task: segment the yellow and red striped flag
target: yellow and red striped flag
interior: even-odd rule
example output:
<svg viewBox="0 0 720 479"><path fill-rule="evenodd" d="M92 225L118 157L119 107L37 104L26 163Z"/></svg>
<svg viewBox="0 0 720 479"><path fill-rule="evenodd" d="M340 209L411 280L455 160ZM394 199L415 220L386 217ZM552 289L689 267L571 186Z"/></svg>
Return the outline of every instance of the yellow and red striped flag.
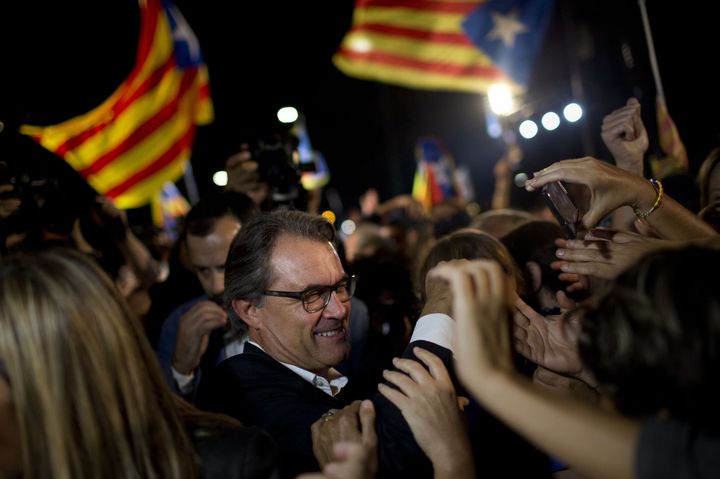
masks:
<svg viewBox="0 0 720 479"><path fill-rule="evenodd" d="M420 202L428 212L435 206L445 200L459 197L455 166L452 157L441 141L433 137L427 137L418 139L416 147L417 166L413 180L412 197Z"/></svg>
<svg viewBox="0 0 720 479"><path fill-rule="evenodd" d="M63 158L88 181L97 192L108 197L120 208L132 208L147 204L162 188L167 181L175 181L181 177L186 163L189 159L197 125L210 123L214 119L207 69L202 59L197 39L180 12L169 0L139 0L141 15L141 27L135 66L129 75L108 99L91 111L56 125L46 126L23 125L20 131L33 138L44 147Z"/></svg>
<svg viewBox="0 0 720 479"><path fill-rule="evenodd" d="M659 94L656 99L656 115L659 137L659 143L662 150L669 159L669 163L678 170L687 171L688 167L688 158L686 150L674 122L670 116L665 101Z"/></svg>
<svg viewBox="0 0 720 479"><path fill-rule="evenodd" d="M485 93L491 84L502 81L519 88L485 53L476 47L463 30L463 22L477 7L485 2L481 0L356 0L352 26L333 58L333 62L341 71L350 76L413 88L436 90L452 90Z"/></svg>

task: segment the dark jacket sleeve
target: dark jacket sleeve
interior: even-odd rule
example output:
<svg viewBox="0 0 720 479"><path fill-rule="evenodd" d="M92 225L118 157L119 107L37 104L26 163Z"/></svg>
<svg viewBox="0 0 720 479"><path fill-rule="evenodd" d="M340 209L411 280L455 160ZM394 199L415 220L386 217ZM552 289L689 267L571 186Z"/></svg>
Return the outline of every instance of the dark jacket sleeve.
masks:
<svg viewBox="0 0 720 479"><path fill-rule="evenodd" d="M378 477L412 477L416 479L433 476L432 464L418 445L410 428L399 409L382 395L378 393L373 399L377 417L376 422L379 445L379 466ZM413 347L420 347L437 355L444 363L448 371L452 371L452 353L448 349L426 341L416 341L409 344L404 353L403 358L416 359L413 351Z"/></svg>
<svg viewBox="0 0 720 479"><path fill-rule="evenodd" d="M645 422L641 430L637 448L635 468L637 479L661 479L665 478L680 479L691 479L716 478L720 477L720 437L705 436L695 433L689 425L681 422L651 419Z"/></svg>

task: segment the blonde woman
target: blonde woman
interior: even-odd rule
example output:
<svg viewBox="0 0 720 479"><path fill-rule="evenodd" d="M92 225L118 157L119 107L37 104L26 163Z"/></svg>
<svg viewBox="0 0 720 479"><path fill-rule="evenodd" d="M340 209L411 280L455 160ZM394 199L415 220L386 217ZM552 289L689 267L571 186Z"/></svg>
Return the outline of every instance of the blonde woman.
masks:
<svg viewBox="0 0 720 479"><path fill-rule="evenodd" d="M205 415L182 403L170 393L162 379L155 357L140 327L108 277L89 260L78 253L67 251L51 251L29 256L7 257L0 262L0 426L0 478L153 478L268 477L274 470L273 447L265 433L243 427L223 417Z"/></svg>

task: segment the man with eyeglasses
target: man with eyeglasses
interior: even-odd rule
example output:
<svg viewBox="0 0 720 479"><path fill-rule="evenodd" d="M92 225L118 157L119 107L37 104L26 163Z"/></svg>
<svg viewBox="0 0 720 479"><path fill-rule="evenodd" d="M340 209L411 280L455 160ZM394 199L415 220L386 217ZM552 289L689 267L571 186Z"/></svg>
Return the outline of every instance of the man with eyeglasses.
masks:
<svg viewBox="0 0 720 479"><path fill-rule="evenodd" d="M231 246L226 267L225 299L232 321L240 321L247 325L250 337L243 354L226 360L217 367L209 386L201 392L201 406L236 417L245 424L258 426L268 431L278 445L282 458L280 466L283 476L294 477L299 473L319 470L313 451L310 426L332 410L342 409L354 400L348 379L334 368L351 353L347 334L351 300L357 279L345 273L334 245L335 228L323 218L296 211L284 210L255 216L240 232ZM415 441L399 410L380 395L373 398L379 442L380 473L387 475L411 473L418 467L432 473L432 468ZM425 342L434 353L444 354ZM444 360L451 361L447 353Z"/></svg>

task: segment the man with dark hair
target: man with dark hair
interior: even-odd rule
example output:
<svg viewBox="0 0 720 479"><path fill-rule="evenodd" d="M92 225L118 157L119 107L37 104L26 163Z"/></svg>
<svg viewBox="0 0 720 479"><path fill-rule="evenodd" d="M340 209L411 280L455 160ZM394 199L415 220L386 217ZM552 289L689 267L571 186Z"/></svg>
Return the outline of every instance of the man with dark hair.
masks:
<svg viewBox="0 0 720 479"><path fill-rule="evenodd" d="M157 353L167 380L174 390L193 403L196 391L204 370L209 371L222 359L242 352L244 343L243 335L244 329L231 329L222 301L225 262L231 242L241 227L257 210L251 199L243 194L235 192L220 192L202 199L192 208L185 219L184 228L179 240L185 249L188 262L206 294L180 305L164 322L160 335Z"/></svg>
<svg viewBox="0 0 720 479"><path fill-rule="evenodd" d="M328 422L333 417L327 413L344 408L353 399L348 382L335 368L350 352L347 335L350 301L355 289L355 278L346 275L334 246L335 230L324 218L297 211L282 210L255 216L233 241L226 266L225 298L235 328L245 324L249 330L249 339L243 354L225 360L215 369L212 380L201 391L201 406L234 416L246 424L259 426L267 430L279 445L283 476L290 477L320 468L313 454L311 425L322 417ZM400 412L384 397L376 395L373 401L377 416L380 476L427 477L433 468L420 449ZM450 350L436 342L423 341L420 333L406 350L405 357L411 357L412 346L421 346L441 356L448 365L451 360ZM426 329L419 324L415 331Z"/></svg>

